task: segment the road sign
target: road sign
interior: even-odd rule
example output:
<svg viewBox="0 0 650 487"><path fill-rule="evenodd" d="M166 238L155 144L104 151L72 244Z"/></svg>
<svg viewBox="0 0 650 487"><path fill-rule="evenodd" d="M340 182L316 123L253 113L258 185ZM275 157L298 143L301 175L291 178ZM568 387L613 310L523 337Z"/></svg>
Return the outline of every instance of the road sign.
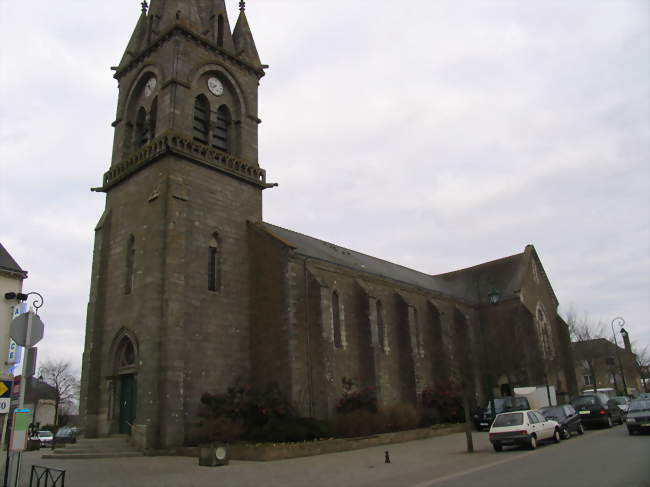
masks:
<svg viewBox="0 0 650 487"><path fill-rule="evenodd" d="M44 324L38 315L31 310L26 313L24 313L13 319L11 323L10 336L17 344L29 348L34 346L43 338L44 332Z"/></svg>
<svg viewBox="0 0 650 487"><path fill-rule="evenodd" d="M14 416L10 442L10 451L22 451L26 449L27 443L27 435L32 416L30 409L21 409L14 412Z"/></svg>
<svg viewBox="0 0 650 487"><path fill-rule="evenodd" d="M11 396L11 392L13 381L11 380L1 380L0 383L0 398L10 398Z"/></svg>
<svg viewBox="0 0 650 487"><path fill-rule="evenodd" d="M10 409L11 398L12 380L2 380L0 383L0 414L4 414L8 413Z"/></svg>

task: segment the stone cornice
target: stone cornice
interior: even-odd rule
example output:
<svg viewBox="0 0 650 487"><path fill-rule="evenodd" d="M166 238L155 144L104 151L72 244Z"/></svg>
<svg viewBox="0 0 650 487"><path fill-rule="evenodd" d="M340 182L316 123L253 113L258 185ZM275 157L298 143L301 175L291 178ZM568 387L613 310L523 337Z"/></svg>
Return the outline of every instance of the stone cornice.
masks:
<svg viewBox="0 0 650 487"><path fill-rule="evenodd" d="M223 49L219 47L213 42L206 38L197 34L183 25L177 23L166 30L161 34L143 50L132 58L130 61L123 66L119 66L115 68L114 78L118 80L127 73L139 64L146 58L154 52L176 33L179 33L212 52L228 60L254 74L260 79L265 75L263 67L258 68L229 53Z"/></svg>
<svg viewBox="0 0 650 487"><path fill-rule="evenodd" d="M91 189L94 191L105 192L126 179L133 174L157 160L164 155L170 153L180 156L190 161L235 177L262 189L273 188L275 184L266 184L266 171L258 167L245 162L226 153L173 132L169 131L160 135L127 158L111 167L104 175L102 187Z"/></svg>

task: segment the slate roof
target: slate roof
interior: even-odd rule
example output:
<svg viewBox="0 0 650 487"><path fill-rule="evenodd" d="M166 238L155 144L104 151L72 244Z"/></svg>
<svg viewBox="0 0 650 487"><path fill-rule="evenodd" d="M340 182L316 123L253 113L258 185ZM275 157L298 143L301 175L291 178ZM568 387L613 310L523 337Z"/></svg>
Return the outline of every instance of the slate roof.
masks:
<svg viewBox="0 0 650 487"><path fill-rule="evenodd" d="M481 302L487 303L487 294L494 289L498 290L502 299L517 295L521 288L523 278L526 271L525 252L463 269L435 276L443 279L451 293L457 296L461 296L467 299L476 301L479 294L480 285Z"/></svg>
<svg viewBox="0 0 650 487"><path fill-rule="evenodd" d="M625 348L617 345L605 338L595 338L595 339L573 342L572 345L575 351L579 354L592 354L599 353L603 354L611 353L615 353L617 349L620 353L626 352Z"/></svg>
<svg viewBox="0 0 650 487"><path fill-rule="evenodd" d="M2 270L23 275L23 277L27 277L27 272L20 268L20 267L4 247L0 242L0 270Z"/></svg>
<svg viewBox="0 0 650 487"><path fill-rule="evenodd" d="M525 266L521 265L524 253L515 255L462 270L438 275L430 275L380 259L348 249L271 224L263 222L261 228L295 250L298 254L314 258L352 269L412 285L424 289L473 302L477 301L476 279L485 275L494 276L494 285L504 297L513 294L519 290ZM483 291L487 286L482 281L481 286Z"/></svg>
<svg viewBox="0 0 650 487"><path fill-rule="evenodd" d="M35 377L30 377L28 380L28 385L25 394L25 398L26 402L33 403L37 401L37 400L46 399L56 400L57 394L56 388Z"/></svg>

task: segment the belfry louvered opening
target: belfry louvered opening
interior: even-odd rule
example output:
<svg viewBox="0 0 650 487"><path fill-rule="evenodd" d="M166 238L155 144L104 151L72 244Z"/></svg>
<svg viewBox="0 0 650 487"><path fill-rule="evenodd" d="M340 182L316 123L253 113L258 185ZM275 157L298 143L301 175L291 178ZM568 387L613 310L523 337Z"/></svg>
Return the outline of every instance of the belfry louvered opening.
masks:
<svg viewBox="0 0 650 487"><path fill-rule="evenodd" d="M206 144L208 143L209 131L209 120L210 110L209 103L205 96L199 95L195 100L194 108L193 127L193 136L196 141Z"/></svg>

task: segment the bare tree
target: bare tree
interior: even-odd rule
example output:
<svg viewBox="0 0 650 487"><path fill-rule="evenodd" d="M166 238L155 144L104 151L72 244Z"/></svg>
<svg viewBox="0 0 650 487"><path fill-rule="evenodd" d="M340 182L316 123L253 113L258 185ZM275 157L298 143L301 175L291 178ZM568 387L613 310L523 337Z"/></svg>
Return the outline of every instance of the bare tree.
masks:
<svg viewBox="0 0 650 487"><path fill-rule="evenodd" d="M48 384L54 388L56 392L55 409L55 426L59 421L59 414L61 409L74 407L78 398L80 387L80 382L78 376L73 370L70 362L62 360L47 361L39 367L39 374L44 382Z"/></svg>
<svg viewBox="0 0 650 487"><path fill-rule="evenodd" d="M603 324L594 325L590 322L586 312L582 319L579 319L574 309L570 309L567 314L566 320L574 350L574 357L581 363L593 380L593 388L595 393L597 390L597 380L599 368L603 357L607 352L600 347L601 344L599 339L603 338Z"/></svg>
<svg viewBox="0 0 650 487"><path fill-rule="evenodd" d="M649 392L650 372L650 350L648 346L636 351L636 356L635 365L638 371L645 392Z"/></svg>

